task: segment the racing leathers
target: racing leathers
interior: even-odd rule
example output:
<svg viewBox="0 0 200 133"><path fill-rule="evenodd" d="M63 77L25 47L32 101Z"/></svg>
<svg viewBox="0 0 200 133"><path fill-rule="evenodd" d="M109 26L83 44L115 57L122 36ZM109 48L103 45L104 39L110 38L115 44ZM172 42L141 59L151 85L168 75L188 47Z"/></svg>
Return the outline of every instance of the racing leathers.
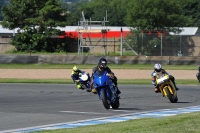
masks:
<svg viewBox="0 0 200 133"><path fill-rule="evenodd" d="M93 68L92 73L92 77L91 75L92 79L92 83L91 83L93 87L93 76L95 72L102 73L104 73L106 70L108 74L109 74L112 79L113 83L114 83L117 90L116 91L117 94L120 94L121 92L118 87L117 84L117 78L114 74L109 67L106 66L105 68L99 68L99 66L97 66Z"/></svg>
<svg viewBox="0 0 200 133"><path fill-rule="evenodd" d="M152 80L152 85L156 86L155 87L155 91L156 93L160 92L160 90L157 84L156 83L156 73L158 73L154 70L151 74ZM160 72L164 74L167 74L174 85L176 90L179 90L176 85L175 83L175 79L171 74L167 72L163 69L162 68Z"/></svg>
<svg viewBox="0 0 200 133"><path fill-rule="evenodd" d="M75 83L76 83L77 88L80 89L82 88L81 83L79 81L79 73L81 73L81 70L79 70L75 71L77 72L73 71L72 70L71 77L74 82Z"/></svg>

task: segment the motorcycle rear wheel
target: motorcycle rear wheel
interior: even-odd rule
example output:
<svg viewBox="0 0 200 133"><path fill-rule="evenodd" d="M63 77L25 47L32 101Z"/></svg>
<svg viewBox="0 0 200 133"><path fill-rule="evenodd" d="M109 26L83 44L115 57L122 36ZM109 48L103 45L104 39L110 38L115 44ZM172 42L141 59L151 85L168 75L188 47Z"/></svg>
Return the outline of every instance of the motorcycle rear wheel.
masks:
<svg viewBox="0 0 200 133"><path fill-rule="evenodd" d="M101 93L100 91L102 98L102 102L103 104L106 109L110 109L110 99L107 99L106 92L105 90L101 90Z"/></svg>

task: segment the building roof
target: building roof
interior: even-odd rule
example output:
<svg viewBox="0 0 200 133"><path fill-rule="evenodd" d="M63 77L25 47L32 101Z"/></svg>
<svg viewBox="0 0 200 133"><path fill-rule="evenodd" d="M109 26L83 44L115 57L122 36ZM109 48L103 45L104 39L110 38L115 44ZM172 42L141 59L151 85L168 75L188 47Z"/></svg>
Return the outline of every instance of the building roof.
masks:
<svg viewBox="0 0 200 133"><path fill-rule="evenodd" d="M196 34L198 29L198 27L184 27L179 29L182 30L180 33L176 33L172 32L168 33L171 35L191 35L191 36Z"/></svg>
<svg viewBox="0 0 200 133"><path fill-rule="evenodd" d="M96 27L88 27L88 29L93 30L97 30L106 29L110 31L121 31L121 29L124 31L130 31L130 27L126 27L114 26L100 26ZM168 34L173 35L195 35L197 33L198 27L184 27L179 29L183 30L179 33L175 33L171 32ZM76 30L83 28L80 26L68 26L64 27L58 27L56 28L61 30L62 31L71 32L75 31L73 32L78 31ZM0 25L0 35L1 33L5 33L12 34L17 33L18 27L17 29L11 30L4 28Z"/></svg>

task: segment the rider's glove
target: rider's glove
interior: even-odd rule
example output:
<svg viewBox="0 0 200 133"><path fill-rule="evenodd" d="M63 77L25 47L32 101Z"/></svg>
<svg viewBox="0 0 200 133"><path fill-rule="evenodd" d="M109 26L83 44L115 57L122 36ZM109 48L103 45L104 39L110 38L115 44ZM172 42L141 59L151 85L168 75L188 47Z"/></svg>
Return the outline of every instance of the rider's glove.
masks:
<svg viewBox="0 0 200 133"><path fill-rule="evenodd" d="M81 80L75 80L76 84L77 83Z"/></svg>
<svg viewBox="0 0 200 133"><path fill-rule="evenodd" d="M114 78L114 73L109 73L110 78Z"/></svg>
<svg viewBox="0 0 200 133"><path fill-rule="evenodd" d="M154 73L151 75L155 76L158 74Z"/></svg>

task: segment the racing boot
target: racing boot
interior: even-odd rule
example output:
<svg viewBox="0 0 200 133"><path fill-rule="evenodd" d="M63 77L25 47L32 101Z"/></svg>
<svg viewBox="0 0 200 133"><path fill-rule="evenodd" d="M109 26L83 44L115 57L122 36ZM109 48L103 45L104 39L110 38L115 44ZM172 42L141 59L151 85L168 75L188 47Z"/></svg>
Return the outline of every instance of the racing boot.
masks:
<svg viewBox="0 0 200 133"><path fill-rule="evenodd" d="M84 89L81 84L77 84L77 88L83 90Z"/></svg>
<svg viewBox="0 0 200 133"><path fill-rule="evenodd" d="M93 83L91 83L91 91L93 94L97 94L97 92L95 88L93 87Z"/></svg>
<svg viewBox="0 0 200 133"><path fill-rule="evenodd" d="M115 86L117 90L116 91L116 92L118 95L122 93L121 92L118 88L118 86Z"/></svg>
<svg viewBox="0 0 200 133"><path fill-rule="evenodd" d="M116 88L116 92L118 100L119 99L121 99L119 95L120 93L121 95L121 92L117 86L115 86Z"/></svg>
<svg viewBox="0 0 200 133"><path fill-rule="evenodd" d="M175 82L175 78L173 78L175 77L171 78L172 83L173 83L176 90L176 91L180 89L178 88L177 87Z"/></svg>
<svg viewBox="0 0 200 133"><path fill-rule="evenodd" d="M91 91L95 94L97 94L96 90L95 90L93 87Z"/></svg>
<svg viewBox="0 0 200 133"><path fill-rule="evenodd" d="M177 90L178 90L180 89L175 86L177 92Z"/></svg>
<svg viewBox="0 0 200 133"><path fill-rule="evenodd" d="M177 92L178 89L179 91L179 88L177 87L175 83L174 82L174 86Z"/></svg>

